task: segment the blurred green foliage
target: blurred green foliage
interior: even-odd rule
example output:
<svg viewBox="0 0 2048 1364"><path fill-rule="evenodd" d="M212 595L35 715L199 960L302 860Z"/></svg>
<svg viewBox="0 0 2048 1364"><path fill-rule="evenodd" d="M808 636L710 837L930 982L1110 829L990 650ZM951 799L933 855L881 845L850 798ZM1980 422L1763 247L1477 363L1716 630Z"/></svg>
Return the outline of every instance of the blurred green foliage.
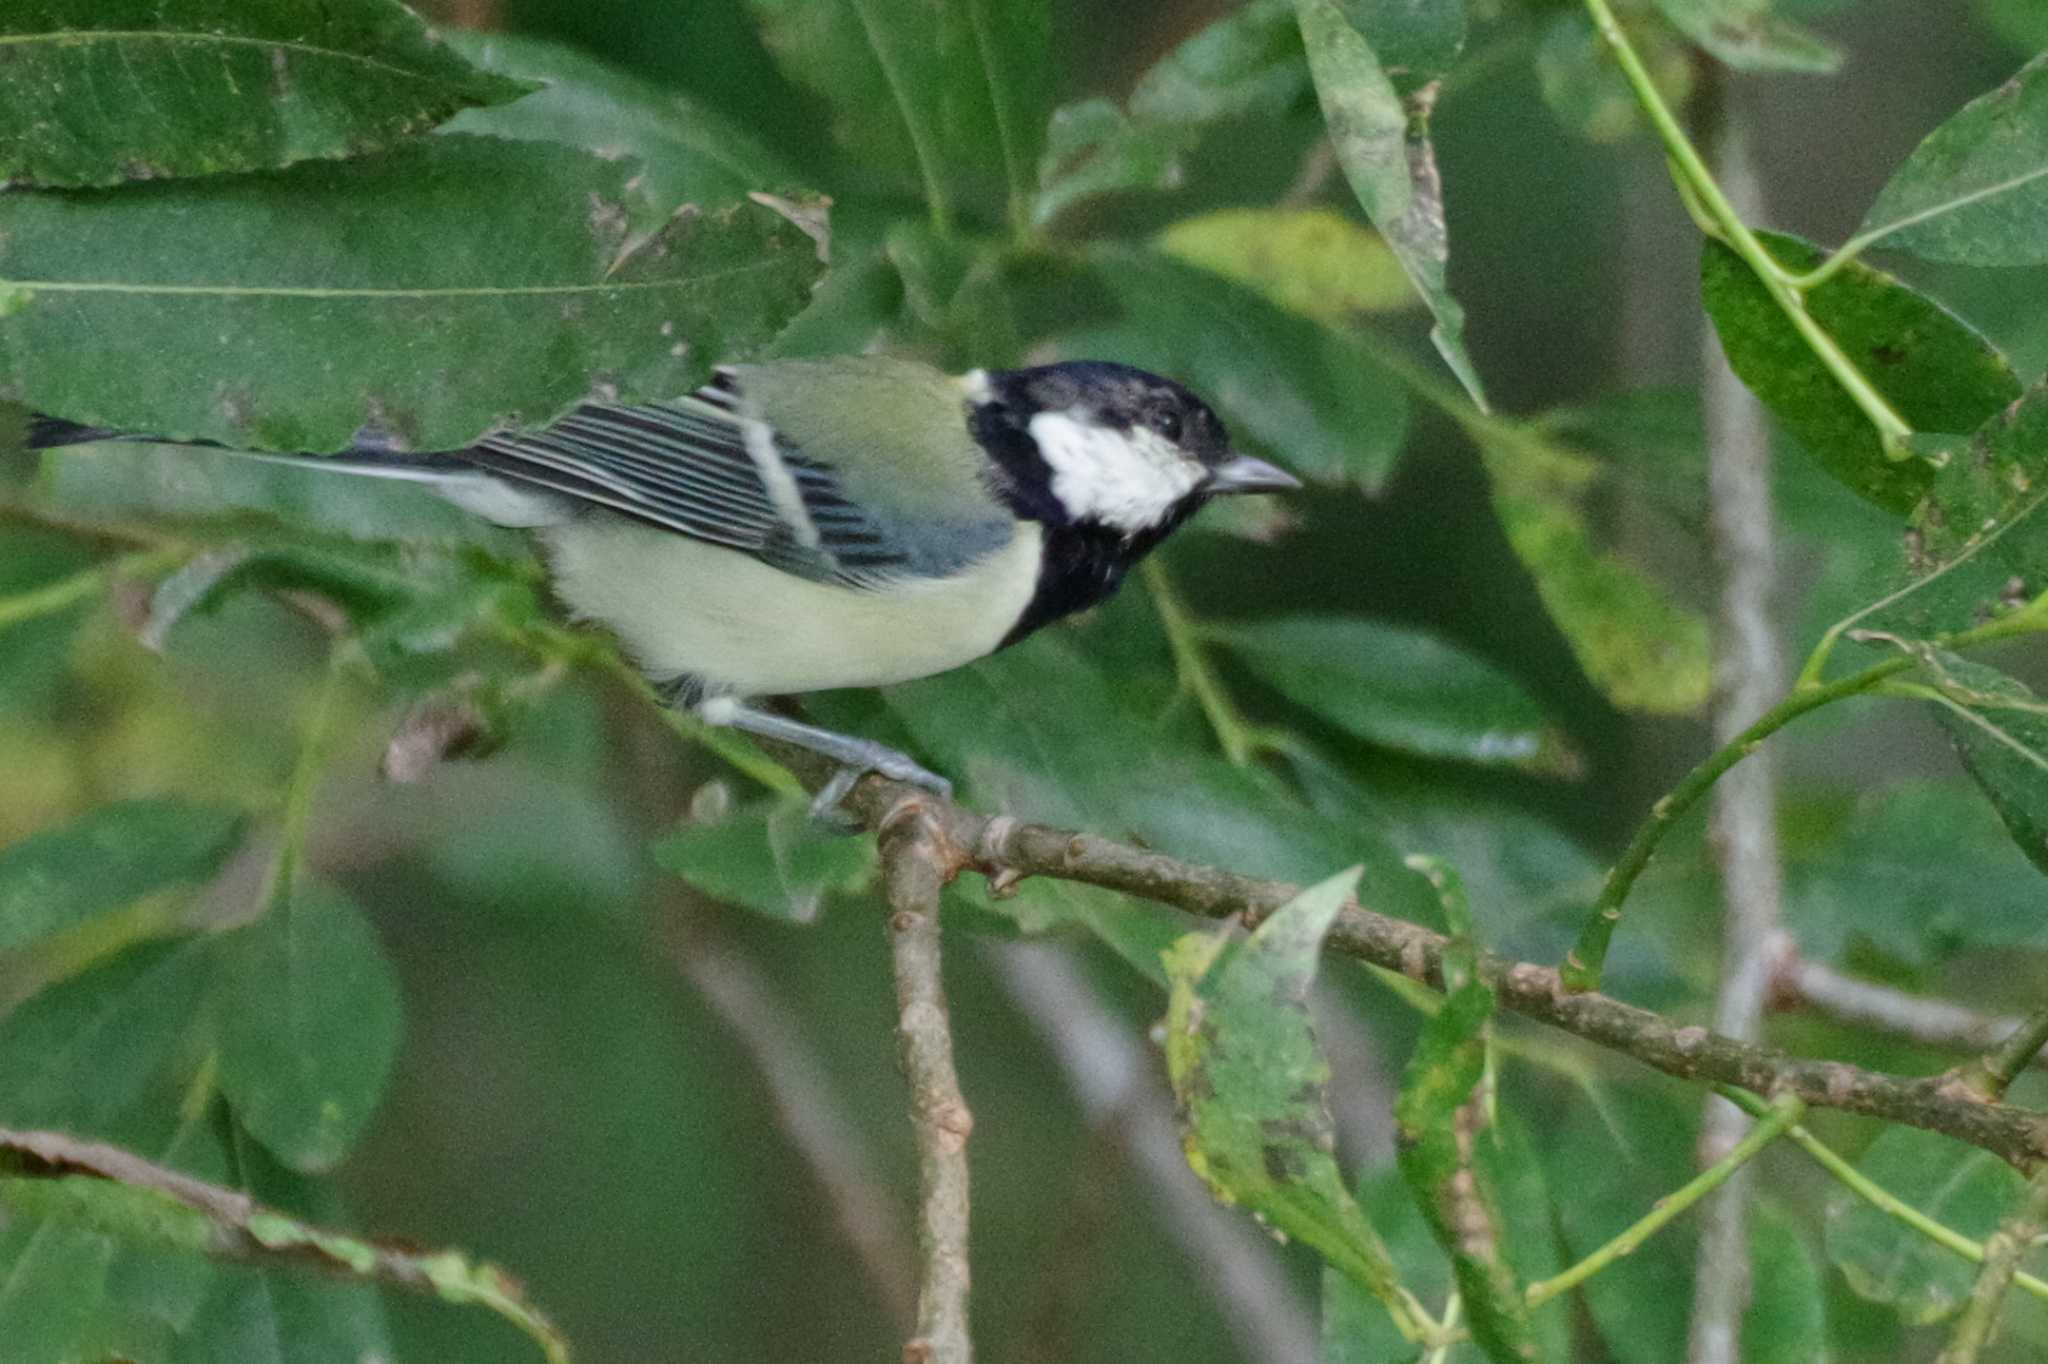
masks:
<svg viewBox="0 0 2048 1364"><path fill-rule="evenodd" d="M1748 258L1685 233L1637 98L1586 10L1554 0L1284 0L1110 8L1067 0L449 1L421 19L393 1L42 0L0 14L0 395L70 419L264 449L333 451L367 430L452 448L494 424L542 422L589 393L671 397L727 357L887 348L958 368L1093 355L1173 373L1213 401L1239 440L1313 482L1286 505L1212 510L1113 603L974 667L877 693L809 698L813 717L910 748L977 806L1318 887L1240 943L1165 910L1061 882L949 891L950 990L974 1134L976 1337L998 1361L1267 1358L1124 1137L1023 1022L1007 940L1055 937L1134 1037L1162 1014L1191 1164L1294 1241L1253 1247L1329 1360L1409 1358L1457 1284L1469 1333L1441 1358L1680 1359L1693 1248L1683 1221L1557 1303L1525 1311L1518 1295L1628 1227L1690 1175L1698 1093L1500 1017L1476 980L1439 998L1315 961L1350 866L1366 904L1492 950L1550 960L1568 944L1627 825L1701 750L1710 684L1705 468L1691 348L1702 310L1784 434L1776 487L1796 649L1915 660L1908 683L1786 734L1787 925L1808 958L1999 1010L2040 996L2048 757L2038 648L1952 655L1947 635L2043 610L2048 125L2043 24L2030 0L1938 8L1883 0L1629 0L1614 6L1651 87L1686 114L1735 93L1762 159L1885 148L1893 167L1783 184L1791 234L1762 235L1782 269L1828 271L1803 297L1913 438L1887 442ZM530 546L409 488L206 451L108 443L32 455L13 411L0 479L0 1124L105 1139L320 1226L459 1247L512 1267L585 1360L868 1358L897 1349L903 1265L854 1244L791 1106L829 1110L882 1222L901 1224L914 1179L867 841L839 838L659 720L608 647L554 621ZM0 1162L0 1362L508 1358L535 1350L506 1320L336 1278L214 1265L115 1193ZM1931 1359L1974 1271L1788 1155L1763 1168L1745 1359ZM1609 986L1690 1020L1710 1007L1717 888L1696 819L1638 887ZM1814 1117L1869 1176L1971 1238L1991 1231L2017 1183L1994 1159L1933 1137ZM734 953L821 1083L793 1096L755 1017L689 969ZM1867 1064L1932 1068L1936 1058L1836 1026L1785 1021L1809 1050ZM2035 1303L2011 1308L2000 1358L2036 1357L2048 1322ZM1331 1062L1323 1032L1355 1035L1399 1086ZM1794 118L1789 70L1846 111L1833 128Z"/></svg>

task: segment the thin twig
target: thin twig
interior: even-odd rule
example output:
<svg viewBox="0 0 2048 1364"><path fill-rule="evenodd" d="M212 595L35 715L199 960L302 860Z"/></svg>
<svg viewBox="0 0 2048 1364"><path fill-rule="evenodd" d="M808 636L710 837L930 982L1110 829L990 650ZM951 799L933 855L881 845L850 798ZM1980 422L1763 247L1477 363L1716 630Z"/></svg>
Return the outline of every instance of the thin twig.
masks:
<svg viewBox="0 0 2048 1364"><path fill-rule="evenodd" d="M1994 1046L1972 1066L1965 1069L1965 1081L1986 1098L1998 1100L2048 1043L2048 1008L2030 1015L2008 1036Z"/></svg>
<svg viewBox="0 0 2048 1364"><path fill-rule="evenodd" d="M1245 1220L1220 1206L1188 1167L1166 1093L1130 1029L1105 1007L1062 948L1033 944L989 947L1004 987L1059 1062L1092 1128L1116 1128L1124 1149L1217 1306L1244 1359L1269 1364L1311 1364L1320 1357L1317 1323L1265 1239Z"/></svg>
<svg viewBox="0 0 2048 1364"><path fill-rule="evenodd" d="M1681 1079L1725 1083L1759 1093L1793 1093L1813 1107L1839 1109L1943 1133L2024 1167L2048 1157L2048 1115L1958 1092L1948 1076L1900 1077L1839 1062L1798 1059L1776 1049L1737 1041L1600 994L1567 990L1556 969L1483 954L1478 969L1496 988L1502 1008L1565 1030ZM1164 903L1194 914L1255 925L1298 893L1301 887L1178 859L1095 835L974 813L903 785L870 776L848 797L847 808L870 827L879 826L899 802L912 801L974 869L1009 880L1033 874L1090 884ZM1373 912L1354 901L1339 913L1325 949L1388 968L1440 989L1445 937L1415 924Z"/></svg>
<svg viewBox="0 0 2048 1364"><path fill-rule="evenodd" d="M2020 1261L2048 1225L2048 1165L2033 1176L2022 1204L1985 1242L1983 1264L1948 1344L1935 1364L1975 1364L1992 1337L2004 1297L2013 1282Z"/></svg>
<svg viewBox="0 0 2048 1364"><path fill-rule="evenodd" d="M794 1022L795 1011L753 959L707 932L674 942L671 955L680 973L729 1027L748 1054L764 1084L783 1133L811 1171L831 1207L836 1225L855 1253L877 1297L903 1331L913 1330L918 1292L905 1210L888 1192L825 1067Z"/></svg>
<svg viewBox="0 0 2048 1364"><path fill-rule="evenodd" d="M428 1293L455 1304L484 1306L511 1321L532 1338L552 1364L567 1364L567 1346L557 1330L526 1300L517 1282L493 1265L473 1262L462 1252L398 1246L308 1224L259 1204L244 1191L209 1184L121 1149L55 1132L0 1129L0 1201L25 1213L83 1221L125 1240L154 1241L166 1247L269 1268L303 1271L309 1268ZM108 1198L109 1184L131 1193L126 1201Z"/></svg>
<svg viewBox="0 0 2048 1364"><path fill-rule="evenodd" d="M968 1327L969 1269L969 1176L966 1148L973 1121L958 1084L941 970L939 908L941 891L961 865L936 809L922 793L903 797L877 822L890 914L888 923L898 1003L900 1059L911 1090L911 1108L919 1159L921 1193L918 1226L920 1273L916 1329L903 1351L904 1364L971 1364L972 1346Z"/></svg>
<svg viewBox="0 0 2048 1364"><path fill-rule="evenodd" d="M1878 1031L1931 1047L1988 1051L2016 1033L2023 1021L2016 1016L1987 1014L1950 1001L1918 996L1893 987L1849 976L1831 966L1803 958L1793 950L1778 962L1772 990L1773 1006L1780 1009L1806 1008L1842 1023ZM2033 1063L2043 1065L2044 1057L2037 1053Z"/></svg>
<svg viewBox="0 0 2048 1364"><path fill-rule="evenodd" d="M1772 610L1778 587L1769 433L1762 407L1732 372L1711 329L1701 345L1711 539L1721 572L1716 638L1716 700L1712 722L1717 742L1726 743L1766 712L1784 689L1784 662ZM1773 752L1766 750L1717 784L1713 809L1714 850L1721 875L1722 956L1714 1015L1715 1028L1731 1038L1752 1042L1759 1034L1775 960L1788 942L1781 927L1782 869L1777 832L1777 774ZM1752 1179L1747 1169L1737 1171L1702 1207L1688 1350L1689 1364L1738 1364L1741 1327L1750 1294L1747 1213ZM1703 118L1709 154L1736 210L1751 219L1762 217L1762 186L1746 142L1732 86L1710 63ZM1741 1110L1711 1093L1705 1098L1698 1144L1699 1164L1710 1167L1738 1143L1751 1124Z"/></svg>

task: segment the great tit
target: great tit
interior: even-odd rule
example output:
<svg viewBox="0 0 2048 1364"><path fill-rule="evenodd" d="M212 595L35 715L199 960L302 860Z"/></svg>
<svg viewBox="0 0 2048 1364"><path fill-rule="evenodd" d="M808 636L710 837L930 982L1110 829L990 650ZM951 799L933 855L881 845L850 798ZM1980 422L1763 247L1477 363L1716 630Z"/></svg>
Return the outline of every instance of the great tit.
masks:
<svg viewBox="0 0 2048 1364"><path fill-rule="evenodd" d="M538 432L489 434L466 449L420 455L370 441L340 456L286 456L309 467L420 481L463 508L499 524L537 530L560 598L575 616L607 626L673 703L694 706L706 721L801 745L842 765L832 798L867 770L949 794L948 783L897 751L753 707L751 698L908 681L968 664L1113 593L1131 567L1214 496L1298 488L1298 480L1268 462L1232 451L1223 424L1206 404L1176 382L1121 364L1081 361L952 376L907 359L866 356L731 365L690 396L658 404L586 403ZM43 448L117 436L46 416L35 421L30 443Z"/></svg>

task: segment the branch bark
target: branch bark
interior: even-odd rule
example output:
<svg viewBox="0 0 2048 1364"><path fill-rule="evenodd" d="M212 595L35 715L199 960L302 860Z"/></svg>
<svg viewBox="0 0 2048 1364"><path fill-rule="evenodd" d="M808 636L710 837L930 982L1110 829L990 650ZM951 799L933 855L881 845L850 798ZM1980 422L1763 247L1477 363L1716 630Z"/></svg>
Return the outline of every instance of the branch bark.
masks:
<svg viewBox="0 0 2048 1364"><path fill-rule="evenodd" d="M966 1151L973 1119L959 1087L941 971L939 908L941 891L962 866L941 811L926 795L901 787L886 811L875 811L890 915L888 923L898 1004L900 1060L911 1089L911 1109L919 1158L921 1197L917 1224L920 1270L916 1331L903 1350L904 1364L971 1364L973 1351L969 1331L969 1174Z"/></svg>
<svg viewBox="0 0 2048 1364"><path fill-rule="evenodd" d="M1478 968L1497 990L1502 1008L1576 1035L1683 1080L1731 1084L1758 1094L1793 1093L1813 1107L1843 1110L1934 1131L1991 1152L2025 1170L2048 1157L2048 1116L1958 1090L1949 1076L1902 1077L1832 1061L1808 1060L1673 1020L1598 992L1568 992L1555 968L1483 954ZM1085 833L979 814L871 775L851 792L846 807L870 828L879 828L898 805L913 804L961 865L1008 879L1037 875L1091 884L1169 905L1205 918L1232 918L1253 927L1299 892L1299 886L1196 863ZM1340 912L1325 949L1388 968L1441 990L1445 937L1417 925L1374 912L1354 900Z"/></svg>
<svg viewBox="0 0 2048 1364"><path fill-rule="evenodd" d="M1716 698L1712 720L1717 743L1728 743L1768 711L1784 689L1785 668L1772 610L1778 583L1769 433L1762 407L1731 370L1710 328L1701 342L1710 529L1721 578L1716 627ZM1716 1030L1736 1040L1751 1041L1758 1036L1777 957L1788 949L1781 925L1782 869L1778 838L1776 750L1768 747L1720 780L1713 801L1713 846L1722 884L1722 958L1714 1014ZM1750 1296L1747 1216L1753 1178L1745 1167L1703 1205L1689 1336L1689 1364L1738 1364L1742 1321ZM1709 62L1701 120L1709 154L1736 209L1752 221L1762 218L1762 185L1745 137L1734 85ZM1738 1108L1711 1093L1705 1097L1698 1143L1698 1163L1710 1167L1741 1141L1751 1122Z"/></svg>

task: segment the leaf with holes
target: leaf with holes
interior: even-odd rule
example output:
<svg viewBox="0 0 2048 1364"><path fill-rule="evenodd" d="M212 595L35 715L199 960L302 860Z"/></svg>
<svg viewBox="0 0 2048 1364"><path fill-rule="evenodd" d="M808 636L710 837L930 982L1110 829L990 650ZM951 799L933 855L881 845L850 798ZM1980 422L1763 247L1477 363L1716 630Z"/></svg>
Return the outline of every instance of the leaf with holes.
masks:
<svg viewBox="0 0 2048 1364"><path fill-rule="evenodd" d="M2043 381L1964 440L1952 442L1922 504L1915 510L1906 543L1907 584L1879 605L1864 622L1867 626L1915 638L1929 638L1966 629L2022 606L2048 591L2048 517L2041 511L2048 502L2048 381Z"/></svg>
<svg viewBox="0 0 2048 1364"><path fill-rule="evenodd" d="M1388 1253L1346 1185L1333 1155L1334 1131L1326 1097L1331 1069L1314 1035L1307 1006L1323 938L1361 874L1354 868L1308 889L1276 911L1240 946L1213 935L1193 934L1181 940L1167 957L1171 987L1165 1046L1168 1070L1181 1114L1188 1162L1224 1202L1243 1205L1283 1233L1300 1240L1385 1302L1398 1280Z"/></svg>
<svg viewBox="0 0 2048 1364"><path fill-rule="evenodd" d="M1881 191L1857 238L1912 252L1926 259L1978 266L2048 265L2048 107L2048 53L2041 54L1996 90L1977 98L1926 137Z"/></svg>
<svg viewBox="0 0 2048 1364"><path fill-rule="evenodd" d="M1838 480L1898 515L1910 512L1934 481L1935 468L1925 459L1890 460L1875 427L1812 350L1749 266L1727 246L1709 240L1702 261L1702 297L1732 368L1790 433ZM1936 302L1874 268L1855 261L1804 296L1810 315L1834 340L1849 360L1912 429L1933 433L1970 432L2019 395L2021 386L2009 363L1984 337ZM1765 247L1785 268L1799 272L1819 265L1823 253L1800 238L1760 232Z"/></svg>
<svg viewBox="0 0 2048 1364"><path fill-rule="evenodd" d="M2048 874L2048 705L2023 684L1995 668L1940 650L1923 652L1930 675L1942 699L1940 718L1969 772L1997 810L2014 841L2037 868Z"/></svg>
<svg viewBox="0 0 2048 1364"><path fill-rule="evenodd" d="M757 349L803 306L820 268L812 240L777 214L751 204L678 217L649 237L633 232L636 167L563 146L453 135L417 140L373 159L308 163L280 173L135 186L113 195L0 195L0 397L92 424L267 449L329 451L343 448L368 424L416 448L458 448L492 425L543 422L595 391L658 399L689 390L715 362Z"/></svg>
<svg viewBox="0 0 2048 1364"><path fill-rule="evenodd" d="M108 186L132 181L278 168L306 159L360 156L422 131L468 107L512 101L539 87L530 82L477 70L435 38L417 14L392 0L22 0L0 17L0 181L50 187Z"/></svg>

